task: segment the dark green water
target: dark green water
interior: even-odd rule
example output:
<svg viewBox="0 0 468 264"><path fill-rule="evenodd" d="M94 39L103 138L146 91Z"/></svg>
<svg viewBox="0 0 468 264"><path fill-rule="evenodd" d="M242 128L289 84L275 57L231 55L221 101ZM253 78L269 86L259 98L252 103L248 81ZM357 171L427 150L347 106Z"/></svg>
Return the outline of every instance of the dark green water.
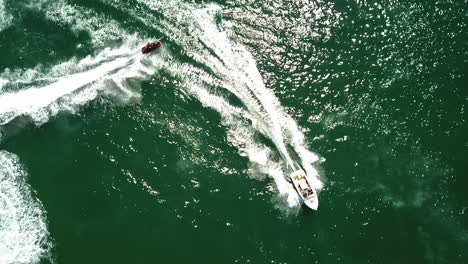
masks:
<svg viewBox="0 0 468 264"><path fill-rule="evenodd" d="M1 0L0 11L0 263L400 263L468 263L468 166L468 119L468 3L464 1L263 1L104 1L19 1ZM319 210L315 213L299 204L292 188L277 172L287 171L285 152L300 165L317 169L322 185ZM163 38L163 49L147 57L140 56L138 49L149 40Z"/></svg>

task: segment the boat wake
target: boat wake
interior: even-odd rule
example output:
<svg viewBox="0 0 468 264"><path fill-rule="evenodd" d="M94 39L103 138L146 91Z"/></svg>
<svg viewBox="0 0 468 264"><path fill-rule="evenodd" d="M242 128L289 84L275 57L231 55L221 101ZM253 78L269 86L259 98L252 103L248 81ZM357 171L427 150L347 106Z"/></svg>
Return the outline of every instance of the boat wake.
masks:
<svg viewBox="0 0 468 264"><path fill-rule="evenodd" d="M0 128L20 116L28 116L37 124L42 124L61 111L77 112L81 106L103 95L122 102L141 98L139 83L163 67L185 82L179 86L196 98L205 106L215 110L221 115L223 124L227 127L227 136L229 143L238 148L240 154L250 160L249 176L256 177L261 174L271 176L281 197L286 197L289 207L297 207L300 198L286 177L297 162L311 177L316 188L320 189L321 183L312 164L318 157L307 149L303 134L295 122L281 106L274 93L266 88L253 57L246 48L231 40L229 31L216 21L216 15L222 11L217 5L195 5L177 1L163 2L137 0L153 12L140 12L136 10L128 10L128 15L149 25L158 25L158 29L172 41L185 48L182 52L198 64L181 62L174 56L163 51L161 56L144 56L140 54L142 38L131 34L120 28L118 23L87 8L69 4L65 1L54 2L52 7L48 1L40 1L29 6L44 11L47 18L78 32L88 31L94 48L102 51L95 55L80 59L74 58L50 68L42 66L27 70L6 70L0 74ZM47 229L45 212L40 202L34 198L25 180L26 175L15 155L0 150L0 263L37 263L50 254L51 245ZM0 23L0 30L8 26L11 16L4 12L4 2L0 0ZM119 47L105 48L109 39L125 39ZM262 134L272 142L274 148L259 141L258 134ZM154 12L163 14L164 21L153 17ZM232 98L241 101L240 105L232 103ZM291 156L291 149L300 160Z"/></svg>
<svg viewBox="0 0 468 264"><path fill-rule="evenodd" d="M153 74L158 68L160 57L156 56L143 56L138 48L142 41L133 35L120 47L113 49L107 48L95 56L89 56L81 60L73 59L56 66L44 73L37 69L21 72L15 72L7 71L0 75L0 92L3 88L7 92L0 94L0 125L4 125L19 116L25 115L29 116L37 123L45 123L49 117L54 115L61 111L68 111L75 112L79 106L95 98L100 94L112 96L116 99L124 101L140 98L139 87L140 82ZM46 82L48 85L35 86L35 82Z"/></svg>
<svg viewBox="0 0 468 264"><path fill-rule="evenodd" d="M37 124L45 123L51 117L62 111L76 112L82 105L101 95L123 102L140 98L139 83L155 72L158 68L160 57L156 56L143 56L140 51L141 39L133 35L121 46L114 49L106 49L95 56L90 56L80 60L74 59L58 65L47 71L43 71L39 68L25 71L13 71L7 70L0 75L0 127L21 116L28 116ZM0 263L37 263L43 258L47 258L50 251L51 245L48 241L49 234L47 230L45 213L39 201L32 198L29 188L25 181L25 173L21 168L17 157L10 153L0 150Z"/></svg>
<svg viewBox="0 0 468 264"><path fill-rule="evenodd" d="M318 172L312 164L318 160L317 155L307 149L303 134L295 122L286 112L273 92L265 87L261 76L256 66L255 60L245 47L231 40L229 36L230 32L216 21L216 16L223 10L217 5L200 6L195 7L185 3L174 1L170 4L164 3L140 1L151 9L162 13L167 18L158 25L174 41L185 47L185 53L199 64L208 67L211 73L190 63L176 63L176 58L170 59L171 63L165 64L165 68L176 74L185 81L184 87L204 105L215 110L221 115L224 125L228 127L227 136L230 143L238 148L241 155L248 157L251 163L251 175L265 174L269 175L274 179L277 189L282 196L286 196L289 206L296 207L299 203L299 197L293 187L286 179L291 171L298 169L297 164L304 168L316 189L323 188ZM259 132L273 142L276 150L270 148L256 139ZM230 104L230 96L241 102L241 106ZM293 160L288 149L292 149L300 160ZM280 158L275 158L275 153L279 153ZM225 90L220 92L218 87L222 87Z"/></svg>
<svg viewBox="0 0 468 264"><path fill-rule="evenodd" d="M14 155L5 151L0 151L0 263L37 263L44 258L49 258L50 249L52 245L49 239L45 212L41 203L33 197L30 188L25 181L26 174L19 164L19 159Z"/></svg>
<svg viewBox="0 0 468 264"><path fill-rule="evenodd" d="M11 23L12 17L10 14L5 11L5 4L4 0L0 0L0 31L1 31L5 28Z"/></svg>
<svg viewBox="0 0 468 264"><path fill-rule="evenodd" d="M277 189L281 196L286 196L289 206L296 207L299 203L299 197L293 187L287 180L289 173L301 167L305 170L313 186L319 190L322 186L317 170L312 164L318 160L317 155L307 149L303 134L296 123L286 112L273 92L266 88L252 55L244 46L232 40L229 24L217 19L223 10L216 4L200 5L175 0L166 2L135 0L149 12L141 12L142 9L131 10L125 5L118 6L132 19L161 32L171 41L183 48L182 54L191 58L192 63L181 62L177 57L170 54L164 54L165 58L157 63L149 63L154 67L161 67L185 81L180 87L194 96L204 105L217 111L222 117L227 129L227 137L230 143L239 149L240 155L245 156L251 160L249 174L253 177L267 174L273 178ZM121 85L120 89L102 89L110 83L118 83L122 72L131 68L140 70L144 69L134 63L126 67L130 60L138 61L143 60L141 56L134 57L130 50L122 47L114 51L106 50L84 63L85 67L90 64L95 66L88 70L73 74L42 88L46 95L39 101L31 103L25 102L17 106L11 104L7 107L0 108L0 123L4 123L20 114L31 115L36 122L43 122L56 113L58 109L73 111L80 105L94 98L100 93L111 91L122 94L126 97L139 97L139 93L128 90L129 84ZM48 18L68 25L78 31L85 30L89 32L94 45L99 48L108 38L128 38L129 33L120 28L116 28L116 23L89 10L60 1L55 8L47 10ZM8 101L12 98L18 101L26 95L38 92L31 90L16 94L9 95L2 100ZM274 149L258 140L259 133L273 142ZM69 87L61 91L54 89L59 86ZM97 22L100 26L98 30L91 30ZM241 106L232 104L232 100L241 102ZM145 68L146 73L151 75L151 68ZM111 52L117 53L111 56L104 55ZM102 64L92 62L102 60ZM159 56L150 56L153 60ZM136 74L141 78L143 74Z"/></svg>

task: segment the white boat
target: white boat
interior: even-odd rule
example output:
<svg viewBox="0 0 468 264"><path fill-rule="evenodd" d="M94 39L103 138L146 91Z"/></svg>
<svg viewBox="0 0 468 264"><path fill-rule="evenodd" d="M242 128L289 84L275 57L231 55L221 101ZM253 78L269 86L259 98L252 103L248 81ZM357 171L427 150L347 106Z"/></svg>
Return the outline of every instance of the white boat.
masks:
<svg viewBox="0 0 468 264"><path fill-rule="evenodd" d="M318 206L318 197L317 193L315 189L307 178L306 173L302 170L298 170L290 174L290 178L294 186L305 205L314 210L317 210Z"/></svg>

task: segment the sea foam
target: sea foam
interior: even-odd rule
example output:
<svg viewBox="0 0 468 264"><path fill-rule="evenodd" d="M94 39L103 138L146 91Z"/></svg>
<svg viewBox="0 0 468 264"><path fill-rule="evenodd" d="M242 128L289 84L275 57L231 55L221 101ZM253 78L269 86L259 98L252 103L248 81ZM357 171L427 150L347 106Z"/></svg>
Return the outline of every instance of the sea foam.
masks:
<svg viewBox="0 0 468 264"><path fill-rule="evenodd" d="M207 66L215 75L211 74L200 68L188 63L178 63L175 58L171 59L171 63L164 65L166 69L179 76L185 81L184 87L205 106L216 110L221 116L224 124L227 128L228 141L239 149L240 154L250 159L252 175L256 175L260 172L273 178L279 193L286 198L290 206L296 206L299 200L297 194L290 183L286 181L287 174L299 164L304 168L316 188L320 189L323 185L319 178L319 174L312 163L318 161L318 156L307 149L306 143L302 132L296 123L286 112L273 92L266 88L252 55L244 46L230 39L231 32L222 29L215 17L223 10L216 4L202 5L196 5L175 1L163 5L156 1L139 1L151 9L164 14L166 19L158 23L158 27L164 29L172 39L184 47L184 52L198 63ZM235 106L229 103L225 98L214 91L211 87L223 87L242 102L242 106ZM267 146L257 141L256 133L261 133L272 141L281 157L280 161L274 158L274 152ZM293 160L286 146L291 147L300 159Z"/></svg>
<svg viewBox="0 0 468 264"><path fill-rule="evenodd" d="M0 151L0 263L4 264L31 263L38 263L41 259L50 258L50 251L52 247L47 226L46 213L40 201L35 198L29 186L26 182L26 173L20 164L18 157L5 151Z"/></svg>
<svg viewBox="0 0 468 264"><path fill-rule="evenodd" d="M40 124L46 122L49 118L61 111L75 112L80 106L94 99L101 94L113 96L121 101L140 98L139 87L140 82L150 76L157 70L161 56L142 56L138 50L137 36L130 36L123 45L113 49L106 48L94 56L89 56L80 60L72 59L43 72L39 70L27 70L21 73L7 71L0 76L4 81L3 87L10 86L10 90L14 90L14 86L23 87L15 91L11 91L0 94L0 125L5 124L17 117L23 115L30 116L35 122ZM50 84L39 86L33 86L38 79Z"/></svg>

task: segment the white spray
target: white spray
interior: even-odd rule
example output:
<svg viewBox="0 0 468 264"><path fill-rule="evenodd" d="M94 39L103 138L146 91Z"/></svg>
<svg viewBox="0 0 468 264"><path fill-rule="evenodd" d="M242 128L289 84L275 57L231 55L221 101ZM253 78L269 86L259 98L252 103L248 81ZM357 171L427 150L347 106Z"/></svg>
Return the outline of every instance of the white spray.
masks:
<svg viewBox="0 0 468 264"><path fill-rule="evenodd" d="M89 56L77 62L72 60L51 70L48 75L55 75L54 71L66 71L60 72L61 76L53 78L54 82L46 86L29 88L14 92L5 93L0 95L0 125L7 123L16 117L22 115L29 115L37 122L41 123L46 121L48 117L64 110L74 111L76 107L94 99L100 92L106 94L118 93L121 100L132 98L139 98L140 94L129 86L127 80L131 79L144 80L158 69L157 65L161 57L155 56L143 56L135 43L136 35L119 48L113 49L106 49L95 56ZM4 83L8 85L16 85L24 80L12 80Z"/></svg>
<svg viewBox="0 0 468 264"><path fill-rule="evenodd" d="M25 181L26 174L19 164L19 159L14 155L5 151L0 151L0 218L1 222L0 229L0 263L8 264L19 263L37 263L43 258L47 258L51 247L50 241L48 240L49 234L46 221L45 212L41 203L32 196L30 188Z"/></svg>
<svg viewBox="0 0 468 264"><path fill-rule="evenodd" d="M304 168L316 188L320 188L322 184L318 177L318 173L311 163L317 161L317 156L305 147L304 136L293 119L284 111L274 93L266 88L252 56L243 46L233 42L229 38L229 33L220 30L216 24L215 15L221 9L216 5L210 5L200 8L176 1L162 4L156 1L140 1L145 5L164 14L167 18L162 21L152 21L152 17L144 17L144 20L156 24L163 30L175 41L184 47L184 52L197 62L210 68L216 76L209 74L203 70L190 64L179 64L175 58L165 67L172 72L177 74L186 80L186 88L206 106L214 109L222 115L223 121L229 128L227 132L229 142L239 148L240 154L248 157L252 163L256 164L256 169L271 176L275 181L279 192L287 196L290 205L297 205L298 197L292 186L285 179L284 172L281 168L285 165L289 170L297 168L287 149L286 144L290 145L300 158L299 164ZM255 141L255 132L259 132L271 139L284 160L284 164L276 163L270 159L271 152L268 147ZM234 107L223 98L208 91L210 86L223 87L239 98L245 108ZM252 125L241 120L249 119Z"/></svg>

